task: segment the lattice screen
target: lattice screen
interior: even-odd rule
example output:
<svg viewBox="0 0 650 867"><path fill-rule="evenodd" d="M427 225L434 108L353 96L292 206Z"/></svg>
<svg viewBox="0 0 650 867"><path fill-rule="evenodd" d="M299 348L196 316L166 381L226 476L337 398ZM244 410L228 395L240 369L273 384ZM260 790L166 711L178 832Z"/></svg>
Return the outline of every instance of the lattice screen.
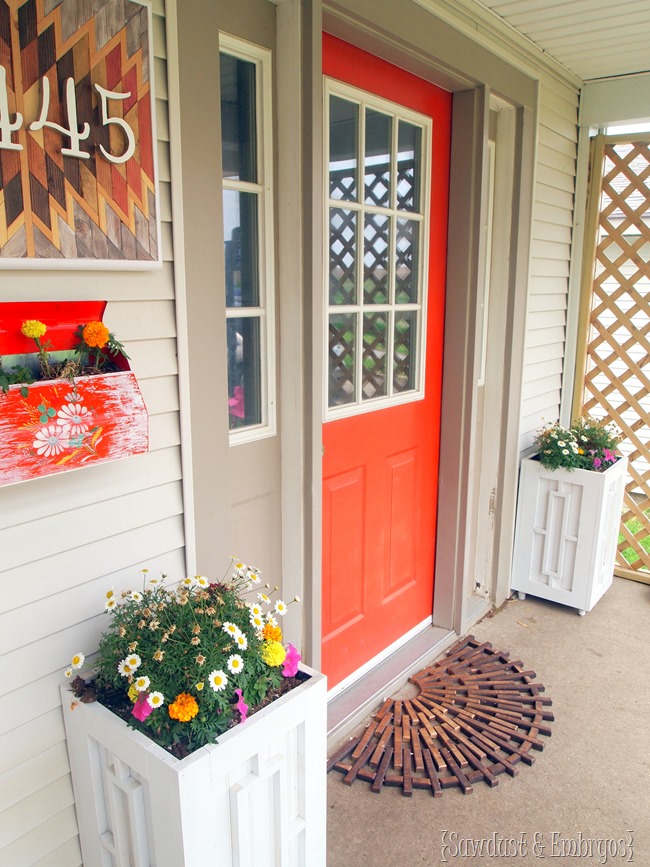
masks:
<svg viewBox="0 0 650 867"><path fill-rule="evenodd" d="M593 275L588 323L588 337L581 412L613 421L622 429L624 438L620 448L629 458L629 474L615 573L650 583L650 201L650 142L633 137L599 137L594 144L592 166L591 213L589 237L596 243L585 259L589 275Z"/></svg>

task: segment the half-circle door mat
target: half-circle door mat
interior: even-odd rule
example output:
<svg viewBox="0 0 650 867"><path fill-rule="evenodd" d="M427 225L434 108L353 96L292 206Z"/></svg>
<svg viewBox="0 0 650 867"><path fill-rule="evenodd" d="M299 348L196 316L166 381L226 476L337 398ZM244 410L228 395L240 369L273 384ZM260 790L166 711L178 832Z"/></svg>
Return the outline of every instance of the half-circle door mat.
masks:
<svg viewBox="0 0 650 867"><path fill-rule="evenodd" d="M546 724L554 719L553 714L545 708L553 703L540 695L546 688L535 681L536 672L525 669L521 660L511 661L509 653L494 650L489 642L480 643L471 635L458 640L444 658L409 678L419 690L418 698L386 700L361 735L352 739L328 761L328 769L343 773L343 782L350 786L357 778L370 783L372 792L379 793L383 786L401 787L404 796L411 796L414 789L427 789L437 798L444 788L458 787L465 794L472 793L474 783L484 781L491 787L498 785L498 776L504 772L513 777L517 775L519 762L534 764L533 750L543 751L544 743L539 736L551 736L551 728Z"/></svg>

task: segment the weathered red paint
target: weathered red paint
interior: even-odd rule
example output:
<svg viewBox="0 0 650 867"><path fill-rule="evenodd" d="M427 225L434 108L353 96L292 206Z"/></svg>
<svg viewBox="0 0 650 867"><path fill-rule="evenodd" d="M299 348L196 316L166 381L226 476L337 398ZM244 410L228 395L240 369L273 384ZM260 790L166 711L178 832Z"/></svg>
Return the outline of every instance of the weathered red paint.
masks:
<svg viewBox="0 0 650 867"><path fill-rule="evenodd" d="M11 385L7 394L0 391L0 485L5 485L94 464L115 460L146 452L148 448L148 415L135 375L129 369L127 361L120 356L116 361L123 370L99 375L37 382L25 386ZM43 341L50 339L52 350L71 350L76 344L77 325L101 320L106 304L105 300L88 302L26 302L0 304L0 356L5 356L6 367L12 367L6 356L35 353L34 340L22 336L20 329L22 321L35 318L48 326Z"/></svg>
<svg viewBox="0 0 650 867"><path fill-rule="evenodd" d="M33 383L28 386L28 397L22 397L20 385L11 385L7 394L0 392L0 486L94 464L115 460L146 452L148 447L148 420L146 408L134 374L130 370L78 378L73 381L63 379Z"/></svg>

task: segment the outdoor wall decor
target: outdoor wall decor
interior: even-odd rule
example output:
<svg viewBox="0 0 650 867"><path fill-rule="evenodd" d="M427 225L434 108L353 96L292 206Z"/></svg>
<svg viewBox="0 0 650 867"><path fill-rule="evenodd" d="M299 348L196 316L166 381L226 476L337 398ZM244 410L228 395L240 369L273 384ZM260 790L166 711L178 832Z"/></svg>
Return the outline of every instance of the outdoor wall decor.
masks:
<svg viewBox="0 0 650 867"><path fill-rule="evenodd" d="M1 0L0 5L0 266L112 267L118 263L130 267L151 267L160 263L156 192L152 86L151 7L135 0Z"/></svg>
<svg viewBox="0 0 650 867"><path fill-rule="evenodd" d="M96 374L10 384L0 391L0 486L146 452L148 448L148 415L137 381L125 357L115 357L109 371ZM58 350L51 356L72 354L81 323L93 322L100 325L106 302L89 302L9 303L0 305L0 373L4 377L18 365L27 365L35 357L33 340L21 333L21 321L31 319L30 314L38 314L39 325L47 329L47 341Z"/></svg>

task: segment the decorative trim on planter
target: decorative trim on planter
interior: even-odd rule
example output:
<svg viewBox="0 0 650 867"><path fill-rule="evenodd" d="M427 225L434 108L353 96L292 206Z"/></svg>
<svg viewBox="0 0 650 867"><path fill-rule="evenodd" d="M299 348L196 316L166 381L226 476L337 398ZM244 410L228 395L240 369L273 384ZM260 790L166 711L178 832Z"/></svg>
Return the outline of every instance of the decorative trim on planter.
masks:
<svg viewBox="0 0 650 867"><path fill-rule="evenodd" d="M618 532L627 471L627 457L622 457L603 473L578 469L572 470L548 470L533 456L522 461L519 487L512 581L511 587L523 597L526 593L577 608L583 614L594 606L612 583Z"/></svg>
<svg viewBox="0 0 650 867"><path fill-rule="evenodd" d="M326 677L301 665L301 670L310 675L308 680L218 738L217 743L200 749L180 761L98 703L82 704L63 686L61 693L84 867L138 867L154 863L158 867L205 867L208 863L225 867L249 867L255 863L291 867L325 867L326 817Z"/></svg>

